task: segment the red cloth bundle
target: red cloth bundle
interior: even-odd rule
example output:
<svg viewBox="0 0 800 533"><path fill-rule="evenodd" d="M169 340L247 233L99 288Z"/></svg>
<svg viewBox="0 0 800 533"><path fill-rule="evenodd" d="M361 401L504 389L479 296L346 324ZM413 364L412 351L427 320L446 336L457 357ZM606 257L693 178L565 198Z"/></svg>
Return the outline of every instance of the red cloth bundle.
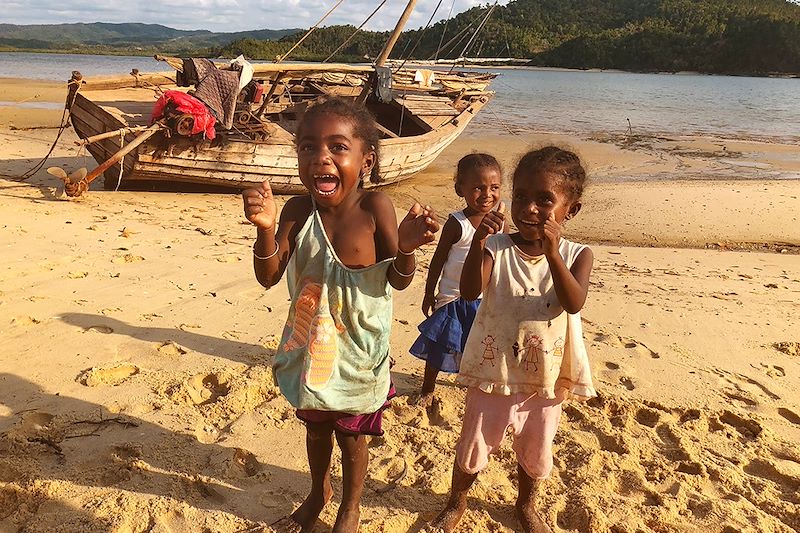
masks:
<svg viewBox="0 0 800 533"><path fill-rule="evenodd" d="M186 93L176 90L167 90L157 101L154 106L151 119L151 124L162 117L167 103L174 102L178 111L193 115L194 121L192 135L203 132L207 139L212 140L215 138L215 129L214 127L216 120L202 101Z"/></svg>

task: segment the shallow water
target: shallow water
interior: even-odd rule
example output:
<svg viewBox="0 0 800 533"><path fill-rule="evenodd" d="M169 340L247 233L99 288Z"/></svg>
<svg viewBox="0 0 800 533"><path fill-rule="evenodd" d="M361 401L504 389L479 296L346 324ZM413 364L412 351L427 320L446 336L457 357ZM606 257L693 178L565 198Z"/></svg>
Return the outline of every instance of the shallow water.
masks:
<svg viewBox="0 0 800 533"><path fill-rule="evenodd" d="M467 136L488 133L560 132L587 135L595 133L627 133L654 135L708 135L725 137L800 142L800 79L720 76L689 74L642 74L619 72L549 70L543 69L496 69L489 67L485 69L500 74L490 87L497 92L495 97L468 127ZM75 69L87 76L128 73L133 67L145 72L170 70L168 66L149 57L110 56L28 53L0 53L0 77L67 80Z"/></svg>

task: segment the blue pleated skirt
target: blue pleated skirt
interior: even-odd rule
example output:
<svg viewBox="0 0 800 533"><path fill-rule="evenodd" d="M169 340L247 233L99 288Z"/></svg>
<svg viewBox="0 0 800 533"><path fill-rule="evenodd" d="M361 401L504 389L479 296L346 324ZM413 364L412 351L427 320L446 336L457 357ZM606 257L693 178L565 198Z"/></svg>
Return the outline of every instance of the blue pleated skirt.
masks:
<svg viewBox="0 0 800 533"><path fill-rule="evenodd" d="M451 373L458 373L461 357L471 327L481 300L469 301L460 298L438 309L418 326L420 335L409 350L411 354L426 361L441 371Z"/></svg>

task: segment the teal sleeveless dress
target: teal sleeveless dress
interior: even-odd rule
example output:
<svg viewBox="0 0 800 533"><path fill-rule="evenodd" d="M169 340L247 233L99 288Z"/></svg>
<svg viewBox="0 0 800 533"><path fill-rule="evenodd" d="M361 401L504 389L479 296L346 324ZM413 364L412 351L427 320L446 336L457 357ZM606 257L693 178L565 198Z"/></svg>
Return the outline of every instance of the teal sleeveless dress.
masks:
<svg viewBox="0 0 800 533"><path fill-rule="evenodd" d="M385 407L391 384L389 368L389 344L392 319L392 291L387 279L387 273L392 257L365 268L355 269L347 267L339 260L326 234L315 205L296 238L296 247L287 267L287 280L292 302L278 351L274 358L273 373L281 392L298 411L298 417L308 421L346 418L342 422L346 429L358 426L354 431L359 432L363 421L368 427L375 421L346 419L348 415L378 414Z"/></svg>

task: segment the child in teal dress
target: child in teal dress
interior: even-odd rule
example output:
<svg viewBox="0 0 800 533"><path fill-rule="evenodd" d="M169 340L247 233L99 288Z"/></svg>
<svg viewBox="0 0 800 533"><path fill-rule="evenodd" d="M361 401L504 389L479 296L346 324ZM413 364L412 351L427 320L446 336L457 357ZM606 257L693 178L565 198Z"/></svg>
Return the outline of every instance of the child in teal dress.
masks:
<svg viewBox="0 0 800 533"><path fill-rule="evenodd" d="M277 210L268 181L243 193L245 215L258 229L253 251L256 280L268 288L276 284L286 270L292 304L273 367L275 381L307 427L306 443L312 482L311 493L296 510L273 526L292 531L310 531L332 494L330 470L334 436L342 451L343 493L333 532L357 532L368 453L365 435L381 434L381 413L390 396L389 337L392 318L392 288L402 290L410 284L415 272L415 248L432 240L439 226L431 209L414 204L398 227L394 209L387 195L359 187L365 175L378 176L379 133L374 120L365 108L345 99L330 98L307 108L295 135L299 175L310 194L290 198L284 206L276 229Z"/></svg>

